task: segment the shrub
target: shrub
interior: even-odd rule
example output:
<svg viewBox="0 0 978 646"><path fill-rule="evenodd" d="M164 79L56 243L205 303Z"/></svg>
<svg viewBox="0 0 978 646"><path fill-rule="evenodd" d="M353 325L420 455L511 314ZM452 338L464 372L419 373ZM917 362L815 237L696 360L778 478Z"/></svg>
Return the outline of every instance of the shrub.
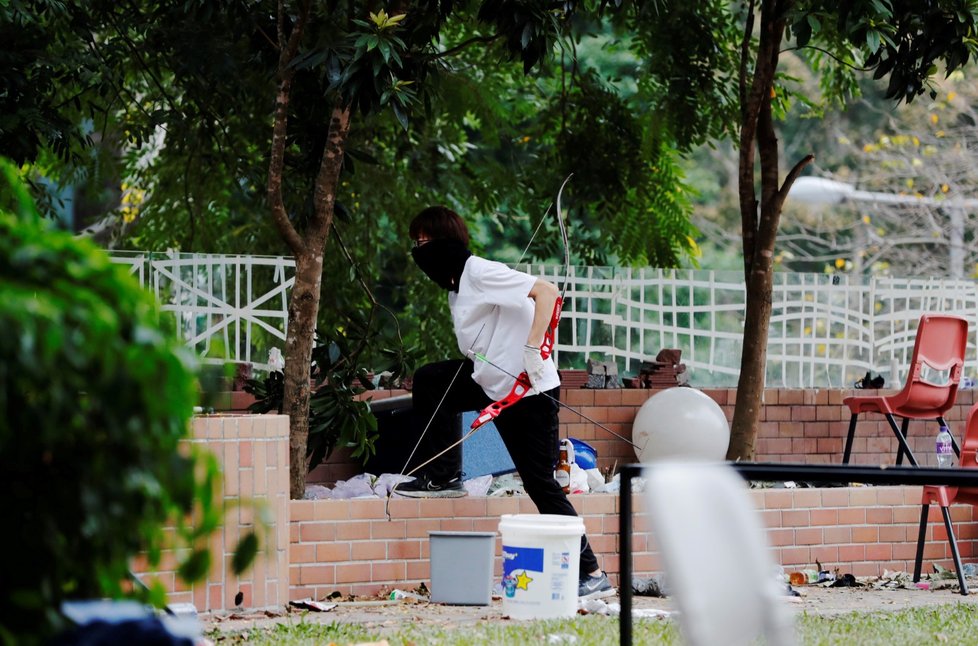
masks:
<svg viewBox="0 0 978 646"><path fill-rule="evenodd" d="M160 330L157 304L125 271L91 243L51 229L37 215L11 165L0 159L0 484L0 516L7 527L0 533L0 641L22 643L43 641L63 626L58 610L62 599L126 596L131 557L143 551L155 565L163 548L180 548L180 574L188 581L206 575L210 562L206 538L220 525L221 513L213 501L219 477L216 463L177 445L186 437L197 391L191 359L175 339ZM138 587L129 593L162 604L162 589L149 593ZM249 554L254 555L254 536L248 538Z"/></svg>

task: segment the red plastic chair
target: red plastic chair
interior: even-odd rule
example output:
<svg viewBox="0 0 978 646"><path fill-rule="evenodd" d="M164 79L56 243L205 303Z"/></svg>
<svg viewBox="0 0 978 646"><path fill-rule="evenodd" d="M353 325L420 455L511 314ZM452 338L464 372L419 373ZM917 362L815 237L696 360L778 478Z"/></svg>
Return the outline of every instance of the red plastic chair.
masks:
<svg viewBox="0 0 978 646"><path fill-rule="evenodd" d="M929 507L932 503L940 505L957 574L962 596L968 594L968 588L962 572L962 566L951 521L949 508L953 503L978 504L978 487L924 486L922 496L922 507L913 581L918 582L920 577L926 531L929 513ZM978 450L978 402L969 411L965 433L960 454L960 468L978 468L978 460L975 455Z"/></svg>
<svg viewBox="0 0 978 646"><path fill-rule="evenodd" d="M851 411L850 423L842 462L848 465L858 416L864 413L876 413L884 415L899 443L896 464L901 464L905 453L912 466L917 466L917 461L906 439L909 420L935 420L942 425L946 425L943 415L954 405L963 367L968 335L968 324L966 319L957 316L925 314L919 320L909 373L904 388L899 392L890 396L864 395L847 397L842 401ZM928 366L933 370L950 374L944 383L929 382L924 373L924 366ZM951 437L955 452L960 455L959 448ZM901 426L897 426L895 417L903 418Z"/></svg>

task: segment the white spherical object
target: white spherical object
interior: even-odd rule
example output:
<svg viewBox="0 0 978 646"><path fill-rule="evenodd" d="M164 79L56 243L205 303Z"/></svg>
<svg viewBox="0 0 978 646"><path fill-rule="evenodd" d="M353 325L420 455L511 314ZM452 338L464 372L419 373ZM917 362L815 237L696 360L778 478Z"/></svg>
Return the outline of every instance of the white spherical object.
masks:
<svg viewBox="0 0 978 646"><path fill-rule="evenodd" d="M711 398L700 390L688 387L674 387L662 391L652 396L640 407L633 424L632 438L639 462L645 463L668 459L724 460L729 445L730 433L728 422L720 406Z"/></svg>

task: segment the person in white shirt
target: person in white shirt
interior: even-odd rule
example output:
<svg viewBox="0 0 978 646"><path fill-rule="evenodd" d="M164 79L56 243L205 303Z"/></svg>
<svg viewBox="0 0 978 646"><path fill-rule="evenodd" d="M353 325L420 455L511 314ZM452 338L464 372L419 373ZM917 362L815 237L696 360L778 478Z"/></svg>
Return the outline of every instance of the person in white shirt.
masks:
<svg viewBox="0 0 978 646"><path fill-rule="evenodd" d="M441 452L461 438L457 417L461 412L481 409L509 395L517 375L526 371L532 387L522 399L501 411L494 422L528 493L540 513L576 516L576 512L552 474L559 450L558 422L559 377L552 358L542 359L540 350L559 294L554 284L470 253L468 228L457 213L440 205L423 210L411 223L409 233L413 243L412 255L420 270L448 292L448 302L458 346L465 358L427 364L415 372L413 390L414 417L421 440L416 453L424 460ZM415 480L398 486L395 493L410 497L463 497L461 446L456 446L426 466ZM605 574L601 571L585 535L581 542L579 595L586 599L615 594Z"/></svg>

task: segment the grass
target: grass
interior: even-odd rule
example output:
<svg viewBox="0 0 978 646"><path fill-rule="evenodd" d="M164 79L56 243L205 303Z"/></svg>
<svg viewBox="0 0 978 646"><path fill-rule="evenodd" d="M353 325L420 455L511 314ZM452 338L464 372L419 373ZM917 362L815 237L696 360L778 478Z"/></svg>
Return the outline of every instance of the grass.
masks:
<svg viewBox="0 0 978 646"><path fill-rule="evenodd" d="M232 633L211 632L208 637L218 645L279 646L345 645L387 639L391 646L440 645L452 646L550 644L573 644L577 646L604 646L618 643L619 624L616 618L597 616L583 616L570 620L484 623L463 628L442 629L426 625L411 624L379 630L368 630L353 624L296 622ZM932 643L969 645L978 643L978 613L972 604L950 604L892 612L855 612L836 616L800 615L795 624L800 643L807 646L844 645L848 646L879 645L893 646ZM636 620L633 624L633 644L681 644L678 627L674 621L652 620Z"/></svg>

